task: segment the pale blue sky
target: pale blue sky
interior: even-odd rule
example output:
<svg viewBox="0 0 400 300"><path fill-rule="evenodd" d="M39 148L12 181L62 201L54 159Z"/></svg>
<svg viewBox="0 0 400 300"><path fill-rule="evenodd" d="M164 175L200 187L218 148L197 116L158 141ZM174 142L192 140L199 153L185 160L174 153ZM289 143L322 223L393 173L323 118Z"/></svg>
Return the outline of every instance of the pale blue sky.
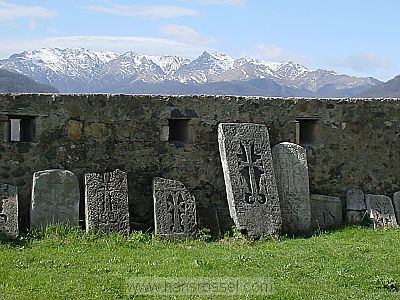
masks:
<svg viewBox="0 0 400 300"><path fill-rule="evenodd" d="M322 68L352 75L371 76L385 81L400 73L400 41L398 32L400 28L400 0L304 0L300 1L292 0L166 0L162 1L92 0L83 1L71 0L0 0L0 58L5 58L14 53L44 47L83 47L94 50L108 50L120 52L133 51L145 54L166 54L179 55L192 58L199 56L204 50L224 52L234 57L247 56L275 61L292 60L314 69Z"/></svg>

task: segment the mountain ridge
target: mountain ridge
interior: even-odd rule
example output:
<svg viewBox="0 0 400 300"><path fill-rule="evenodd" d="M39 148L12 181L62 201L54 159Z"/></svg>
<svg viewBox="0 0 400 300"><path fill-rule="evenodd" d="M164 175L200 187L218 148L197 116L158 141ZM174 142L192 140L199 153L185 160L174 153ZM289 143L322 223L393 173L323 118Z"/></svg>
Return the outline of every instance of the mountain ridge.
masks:
<svg viewBox="0 0 400 300"><path fill-rule="evenodd" d="M245 90L251 92L248 87L256 85L262 96L301 96L305 94L320 97L328 97L332 95L352 96L363 92L382 82L371 77L355 77L321 69L313 70L295 62L275 62L245 57L235 58L220 52L211 53L204 51L199 57L192 59L168 55L146 55L133 52L120 53L109 51L93 51L82 48L69 48L65 49L51 48L43 48L38 50L26 51L12 55L7 59L0 60L0 68L23 74L41 83L53 85L62 92L73 93L111 92L140 93L153 91L162 91L164 86L169 92L172 86L176 86L178 90L172 91L175 95L181 91L197 91L203 94L218 92L217 86L221 88L219 94L238 94L238 90ZM181 83L187 86L182 88ZM264 83L264 87L259 86Z"/></svg>

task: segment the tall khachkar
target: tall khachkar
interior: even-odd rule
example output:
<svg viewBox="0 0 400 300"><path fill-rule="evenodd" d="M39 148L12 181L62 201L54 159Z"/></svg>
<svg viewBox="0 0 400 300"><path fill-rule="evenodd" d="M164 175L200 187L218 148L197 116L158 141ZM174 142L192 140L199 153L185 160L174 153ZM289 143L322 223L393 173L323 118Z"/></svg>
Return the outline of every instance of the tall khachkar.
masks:
<svg viewBox="0 0 400 300"><path fill-rule="evenodd" d="M263 235L270 236L275 235L280 233L282 222L277 188L272 161L268 130L266 125L246 123L221 123L218 127L218 137L220 153L226 188L228 202L231 216L236 226L240 230L246 230L250 238L257 238Z"/></svg>
<svg viewBox="0 0 400 300"><path fill-rule="evenodd" d="M33 177L30 220L31 228L44 229L48 224L60 223L72 225L78 225L79 219L79 204L80 198L79 183L76 175L67 170L52 169L35 172Z"/></svg>
<svg viewBox="0 0 400 300"><path fill-rule="evenodd" d="M282 218L282 229L283 233L296 235L301 234L306 234L310 233L311 227L311 213L310 200L309 181L306 150L299 145L287 142L283 142L276 145L272 148L272 152L274 167L278 188Z"/></svg>
<svg viewBox="0 0 400 300"><path fill-rule="evenodd" d="M125 234L129 234L130 228L129 218L128 199L127 174L119 169L108 173L91 173L85 174L85 202L86 224L86 231L93 229L105 232L110 231L117 231Z"/></svg>
<svg viewBox="0 0 400 300"><path fill-rule="evenodd" d="M196 210L195 199L181 182L173 180L155 177L153 180L154 215L156 233L162 237L169 238L183 238L195 236L197 223L196 216Z"/></svg>
<svg viewBox="0 0 400 300"><path fill-rule="evenodd" d="M18 236L18 194L17 187L11 185L5 184L0 184L0 234L10 237L14 238Z"/></svg>

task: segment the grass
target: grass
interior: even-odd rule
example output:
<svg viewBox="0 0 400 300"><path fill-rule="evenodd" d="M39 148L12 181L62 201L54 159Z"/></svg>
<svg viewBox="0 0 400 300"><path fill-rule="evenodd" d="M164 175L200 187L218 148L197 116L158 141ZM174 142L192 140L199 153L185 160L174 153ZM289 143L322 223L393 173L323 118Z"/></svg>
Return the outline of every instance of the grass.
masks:
<svg viewBox="0 0 400 300"><path fill-rule="evenodd" d="M126 292L127 281L140 277L188 277L192 278L217 277L266 278L270 280L271 294L266 296L245 295L232 297L228 299L400 299L400 228L376 230L362 227L348 227L341 230L328 233L322 233L306 239L301 238L295 239L284 238L271 241L248 241L236 234L214 242L205 242L201 240L168 242L148 234L134 233L127 237L116 234L106 234L86 233L78 228L67 228L60 226L54 226L41 233L35 233L21 237L14 241L0 240L0 299L146 299L141 296L128 296ZM215 299L215 296L192 297L190 299ZM189 299L183 296L177 299ZM226 299L227 295L219 298Z"/></svg>

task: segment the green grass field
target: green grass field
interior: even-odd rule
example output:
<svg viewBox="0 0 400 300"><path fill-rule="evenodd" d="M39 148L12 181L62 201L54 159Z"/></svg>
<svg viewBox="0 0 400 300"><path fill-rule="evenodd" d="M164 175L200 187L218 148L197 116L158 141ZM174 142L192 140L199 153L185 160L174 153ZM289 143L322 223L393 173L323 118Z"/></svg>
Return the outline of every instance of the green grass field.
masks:
<svg viewBox="0 0 400 300"><path fill-rule="evenodd" d="M350 227L337 231L315 235L309 238L249 241L237 235L212 242L206 242L201 240L168 242L162 241L151 235L139 233L133 233L128 237L115 234L87 234L77 228L64 228L55 226L44 232L21 237L14 242L2 240L0 246L0 299L145 299L149 297L129 295L130 283L140 277L205 278L238 278L242 279L263 278L269 281L270 295L237 295L228 297L227 295L179 296L178 299L354 299L400 299L400 228L374 230L370 228ZM160 295L153 298L160 299Z"/></svg>

